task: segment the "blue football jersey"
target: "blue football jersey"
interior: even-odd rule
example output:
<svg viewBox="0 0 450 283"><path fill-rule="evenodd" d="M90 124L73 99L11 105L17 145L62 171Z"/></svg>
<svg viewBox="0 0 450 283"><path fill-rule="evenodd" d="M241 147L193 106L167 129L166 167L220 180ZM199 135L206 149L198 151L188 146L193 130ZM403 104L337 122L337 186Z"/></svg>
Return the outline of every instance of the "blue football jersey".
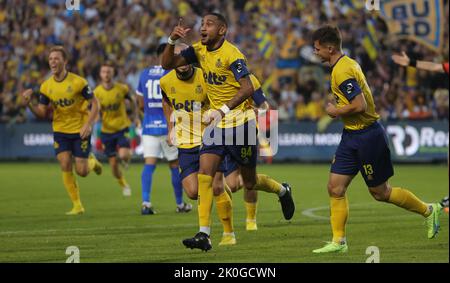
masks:
<svg viewBox="0 0 450 283"><path fill-rule="evenodd" d="M167 122L164 115L162 105L162 94L160 86L160 79L168 72L160 66L153 66L143 70L140 76L139 82L136 93L144 98L144 117L142 125L143 129L143 135L167 135Z"/></svg>

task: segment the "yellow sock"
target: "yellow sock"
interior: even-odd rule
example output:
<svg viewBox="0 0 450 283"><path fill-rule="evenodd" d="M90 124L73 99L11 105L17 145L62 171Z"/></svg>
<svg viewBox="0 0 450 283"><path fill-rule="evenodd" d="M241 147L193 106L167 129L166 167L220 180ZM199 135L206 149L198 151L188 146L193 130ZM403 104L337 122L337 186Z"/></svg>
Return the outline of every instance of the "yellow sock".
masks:
<svg viewBox="0 0 450 283"><path fill-rule="evenodd" d="M349 212L348 200L346 196L338 198L330 197L330 220L332 228L333 236L333 242L338 243L345 241L345 227Z"/></svg>
<svg viewBox="0 0 450 283"><path fill-rule="evenodd" d="M213 179L211 176L200 174L198 174L198 206L199 224L200 228L205 227L210 228L211 211L213 199L213 194L212 183Z"/></svg>
<svg viewBox="0 0 450 283"><path fill-rule="evenodd" d="M428 207L428 205L419 199L412 193L408 190L397 187L393 187L389 198L388 202L408 210L422 215L426 217L430 214Z"/></svg>
<svg viewBox="0 0 450 283"><path fill-rule="evenodd" d="M249 220L256 220L257 204L257 202L252 203L250 202L245 202L245 205L247 214L246 219Z"/></svg>
<svg viewBox="0 0 450 283"><path fill-rule="evenodd" d="M122 188L129 187L129 186L124 176L119 177L121 178L117 178L117 180L119 184L121 187Z"/></svg>
<svg viewBox="0 0 450 283"><path fill-rule="evenodd" d="M233 218L232 203L231 199L227 193L225 192L224 192L218 196L214 197L216 202L216 206L218 215L223 226L224 232L225 233L231 233L234 231L233 226Z"/></svg>
<svg viewBox="0 0 450 283"><path fill-rule="evenodd" d="M79 188L74 176L73 172L69 171L70 172L66 172L62 171L63 178L63 182L65 187L74 206L81 206L80 196L79 192Z"/></svg>
<svg viewBox="0 0 450 283"><path fill-rule="evenodd" d="M282 185L274 180L270 177L266 175L262 174L257 174L257 182L254 188L256 190L263 191L271 193L279 194L281 189Z"/></svg>
<svg viewBox="0 0 450 283"><path fill-rule="evenodd" d="M88 158L88 165L89 171L93 171L96 165L96 160L93 158Z"/></svg>

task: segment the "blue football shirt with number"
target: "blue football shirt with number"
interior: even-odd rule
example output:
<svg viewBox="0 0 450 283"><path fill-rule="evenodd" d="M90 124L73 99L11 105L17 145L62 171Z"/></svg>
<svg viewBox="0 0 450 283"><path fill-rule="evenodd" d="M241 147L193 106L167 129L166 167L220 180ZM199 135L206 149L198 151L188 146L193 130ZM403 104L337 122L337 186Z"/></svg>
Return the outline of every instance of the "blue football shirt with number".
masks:
<svg viewBox="0 0 450 283"><path fill-rule="evenodd" d="M167 122L164 115L162 105L162 94L160 86L160 79L168 72L160 66L153 66L143 70L140 76L139 82L136 93L144 98L144 117L142 125L143 129L143 135L167 135Z"/></svg>

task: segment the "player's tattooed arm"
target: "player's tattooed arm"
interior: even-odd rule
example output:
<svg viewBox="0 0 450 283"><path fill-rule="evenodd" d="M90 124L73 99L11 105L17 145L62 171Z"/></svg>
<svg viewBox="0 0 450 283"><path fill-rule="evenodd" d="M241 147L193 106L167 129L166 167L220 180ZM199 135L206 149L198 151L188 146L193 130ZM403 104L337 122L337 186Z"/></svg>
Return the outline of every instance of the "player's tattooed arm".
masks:
<svg viewBox="0 0 450 283"><path fill-rule="evenodd" d="M253 95L254 89L249 76L244 76L238 80L239 84L240 84L240 88L236 95L228 102L226 104L230 110L235 108L247 99Z"/></svg>

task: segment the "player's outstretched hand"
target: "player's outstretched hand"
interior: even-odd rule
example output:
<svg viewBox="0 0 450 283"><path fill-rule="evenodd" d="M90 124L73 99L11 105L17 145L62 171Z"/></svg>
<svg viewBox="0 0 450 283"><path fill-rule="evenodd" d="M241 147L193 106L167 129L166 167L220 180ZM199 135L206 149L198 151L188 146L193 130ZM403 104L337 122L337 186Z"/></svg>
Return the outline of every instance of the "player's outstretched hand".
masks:
<svg viewBox="0 0 450 283"><path fill-rule="evenodd" d="M32 94L33 94L33 90L31 89L26 89L22 94L21 92L22 99L23 97L22 104L24 106L25 106L30 102Z"/></svg>
<svg viewBox="0 0 450 283"><path fill-rule="evenodd" d="M180 18L180 19L177 26L175 26L171 34L170 35L170 39L175 40L179 39L180 38L184 38L191 29L190 28L186 28L182 26L182 18Z"/></svg>
<svg viewBox="0 0 450 283"><path fill-rule="evenodd" d="M84 124L80 131L80 135L81 139L87 139L91 134L92 130L92 126L88 123Z"/></svg>
<svg viewBox="0 0 450 283"><path fill-rule="evenodd" d="M397 64L405 67L409 65L410 61L410 59L406 54L403 50L401 55L395 54L391 56L392 60Z"/></svg>

